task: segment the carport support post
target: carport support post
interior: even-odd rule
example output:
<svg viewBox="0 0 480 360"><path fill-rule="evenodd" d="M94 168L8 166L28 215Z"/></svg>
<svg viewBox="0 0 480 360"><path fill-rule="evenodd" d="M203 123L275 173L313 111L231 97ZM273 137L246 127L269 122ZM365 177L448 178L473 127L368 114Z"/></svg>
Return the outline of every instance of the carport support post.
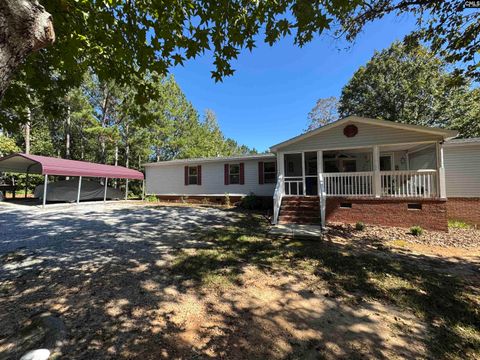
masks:
<svg viewBox="0 0 480 360"><path fill-rule="evenodd" d="M77 197L77 205L78 205L80 200L81 188L82 176L79 176L78 186Z"/></svg>
<svg viewBox="0 0 480 360"><path fill-rule="evenodd" d="M27 194L29 182L29 172L27 167L26 177L25 188L25 193L24 197L25 199L27 198Z"/></svg>
<svg viewBox="0 0 480 360"><path fill-rule="evenodd" d="M45 208L46 202L47 192L48 178L48 174L45 174L44 186L43 193L43 201L42 208Z"/></svg>
<svg viewBox="0 0 480 360"><path fill-rule="evenodd" d="M145 180L142 180L142 201L144 201L145 195Z"/></svg>
<svg viewBox="0 0 480 360"><path fill-rule="evenodd" d="M105 204L106 201L107 191L108 177L105 178L104 194L104 198L103 200Z"/></svg>
<svg viewBox="0 0 480 360"><path fill-rule="evenodd" d="M125 200L129 199L128 198L128 179L126 179L126 183L125 194Z"/></svg>

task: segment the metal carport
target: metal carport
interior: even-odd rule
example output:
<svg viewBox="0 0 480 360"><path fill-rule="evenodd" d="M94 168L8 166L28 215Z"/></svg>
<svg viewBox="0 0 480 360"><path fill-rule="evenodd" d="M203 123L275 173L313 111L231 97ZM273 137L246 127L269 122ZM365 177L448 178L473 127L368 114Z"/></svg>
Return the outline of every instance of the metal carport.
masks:
<svg viewBox="0 0 480 360"><path fill-rule="evenodd" d="M126 185L125 198L127 198L128 192L128 180L142 180L144 188L144 175L142 172L120 166L115 166L88 162L35 155L18 153L0 158L0 172L27 173L26 184L26 189L28 186L28 174L37 174L44 175L45 179L44 186L43 207L45 207L46 201L48 178L49 175L79 177L78 187L77 204L80 200L82 177L96 177L105 178L105 184L104 201L106 200L107 184L108 179L126 179Z"/></svg>

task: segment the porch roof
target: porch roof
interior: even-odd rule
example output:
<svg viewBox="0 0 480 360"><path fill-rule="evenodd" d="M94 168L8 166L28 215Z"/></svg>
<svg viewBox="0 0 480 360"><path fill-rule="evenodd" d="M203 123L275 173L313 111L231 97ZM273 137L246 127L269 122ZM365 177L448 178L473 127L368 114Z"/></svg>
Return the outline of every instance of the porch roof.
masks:
<svg viewBox="0 0 480 360"><path fill-rule="evenodd" d="M417 125L407 124L384 120L367 118L355 116L349 116L331 123L300 135L280 143L274 145L269 149L273 152L275 152L280 148L290 145L329 130L347 123L352 122L381 126L388 128L399 129L410 131L417 132L439 136L444 139L452 139L458 135L458 131L439 128L421 126Z"/></svg>

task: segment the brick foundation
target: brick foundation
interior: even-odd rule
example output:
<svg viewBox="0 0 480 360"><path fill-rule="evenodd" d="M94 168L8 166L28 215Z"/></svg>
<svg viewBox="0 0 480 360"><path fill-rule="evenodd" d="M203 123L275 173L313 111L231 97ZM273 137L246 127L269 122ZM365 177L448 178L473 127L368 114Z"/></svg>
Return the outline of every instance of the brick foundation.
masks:
<svg viewBox="0 0 480 360"><path fill-rule="evenodd" d="M168 202L183 203L190 203L203 204L203 203L220 205L225 204L226 201L225 196L215 196L207 195L209 196L199 195L187 195L183 196L173 195L156 195L157 199ZM269 209L273 208L273 197L269 196L255 196L259 202L258 207L260 208ZM235 204L240 202L243 196L229 196L230 204L234 205Z"/></svg>
<svg viewBox="0 0 480 360"><path fill-rule="evenodd" d="M480 226L480 198L453 198L449 197L447 203L447 213L448 219L458 220L474 225Z"/></svg>
<svg viewBox="0 0 480 360"><path fill-rule="evenodd" d="M405 227L409 227L417 225L429 230L448 231L447 210L447 201L438 199L395 199L387 198L373 199L359 198L337 197L328 197L326 207L326 218L327 222L333 222L354 223L360 221L367 224L388 226ZM421 205L421 209L408 209L408 204ZM351 205L351 208L341 206L347 206Z"/></svg>

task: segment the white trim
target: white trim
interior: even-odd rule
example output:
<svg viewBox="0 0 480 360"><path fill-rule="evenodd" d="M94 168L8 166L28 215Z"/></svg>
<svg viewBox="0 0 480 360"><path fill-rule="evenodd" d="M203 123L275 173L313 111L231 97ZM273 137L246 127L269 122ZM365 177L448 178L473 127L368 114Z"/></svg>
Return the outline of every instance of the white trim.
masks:
<svg viewBox="0 0 480 360"><path fill-rule="evenodd" d="M445 139L449 139L457 136L459 132L451 130L436 128L425 127L416 125L398 123L391 121L353 116L348 116L348 117L341 119L306 133L302 134L280 143L274 145L270 147L270 151L275 152L280 148L292 144L323 132L334 128L348 122L354 122L388 127L419 132L442 136Z"/></svg>
<svg viewBox="0 0 480 360"><path fill-rule="evenodd" d="M168 193L146 193L145 196L169 196L198 197L200 196L205 197L209 196L214 197L223 197L227 194L230 196L247 196L251 193L231 193L225 192L227 193L202 194L191 194L179 193L181 194L175 193L174 194ZM269 197L274 195L257 195L255 196L262 197Z"/></svg>
<svg viewBox="0 0 480 360"><path fill-rule="evenodd" d="M359 149L363 149L371 151L372 147L376 144L369 145L357 146L343 147L327 148L322 148L303 150L298 150L282 151L283 154L290 154L299 153L303 151L307 152L324 151L324 152L329 151L353 150ZM409 145L430 144L434 144L438 141L432 140L427 141L411 142L397 143L393 143L378 145L380 149L383 147L402 146Z"/></svg>

